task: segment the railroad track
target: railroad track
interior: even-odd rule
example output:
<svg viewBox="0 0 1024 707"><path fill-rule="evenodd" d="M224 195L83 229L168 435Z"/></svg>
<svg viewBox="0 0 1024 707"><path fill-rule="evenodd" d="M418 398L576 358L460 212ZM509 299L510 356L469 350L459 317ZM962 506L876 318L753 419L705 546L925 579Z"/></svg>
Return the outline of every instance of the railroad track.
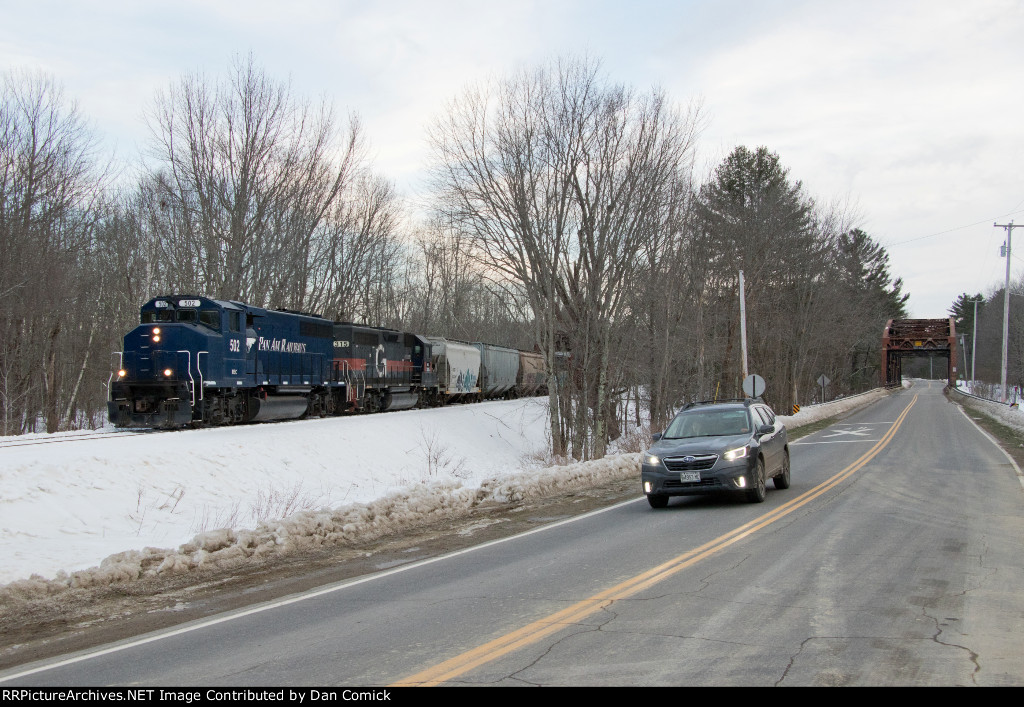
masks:
<svg viewBox="0 0 1024 707"><path fill-rule="evenodd" d="M30 439L16 438L0 439L0 450L15 447L86 441L101 439L110 439L114 437L133 436L155 432L160 430L141 429L139 430L87 430L62 434L58 436L36 437Z"/></svg>

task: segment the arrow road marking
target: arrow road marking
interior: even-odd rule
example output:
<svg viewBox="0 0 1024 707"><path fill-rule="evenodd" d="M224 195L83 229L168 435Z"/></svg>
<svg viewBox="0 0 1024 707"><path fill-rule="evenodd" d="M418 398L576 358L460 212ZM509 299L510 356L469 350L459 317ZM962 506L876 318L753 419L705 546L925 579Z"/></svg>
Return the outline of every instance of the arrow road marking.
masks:
<svg viewBox="0 0 1024 707"><path fill-rule="evenodd" d="M864 436L870 432L869 428L863 427L853 430L838 430L828 435L824 435L823 438L830 438L845 435Z"/></svg>

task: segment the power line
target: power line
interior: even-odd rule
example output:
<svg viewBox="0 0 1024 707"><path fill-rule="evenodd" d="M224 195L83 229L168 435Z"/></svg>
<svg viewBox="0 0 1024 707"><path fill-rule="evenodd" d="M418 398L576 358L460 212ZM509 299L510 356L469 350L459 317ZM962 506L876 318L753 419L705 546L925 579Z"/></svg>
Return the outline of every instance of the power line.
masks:
<svg viewBox="0 0 1024 707"><path fill-rule="evenodd" d="M942 235L984 224L991 222L994 219L990 218L981 221L953 228L938 232L888 244L884 246L887 249L895 246L917 241ZM1000 218L1013 215L1024 212L1024 210L1012 210L1011 212L993 218ZM1017 206L1020 206L1024 201L1023 199Z"/></svg>

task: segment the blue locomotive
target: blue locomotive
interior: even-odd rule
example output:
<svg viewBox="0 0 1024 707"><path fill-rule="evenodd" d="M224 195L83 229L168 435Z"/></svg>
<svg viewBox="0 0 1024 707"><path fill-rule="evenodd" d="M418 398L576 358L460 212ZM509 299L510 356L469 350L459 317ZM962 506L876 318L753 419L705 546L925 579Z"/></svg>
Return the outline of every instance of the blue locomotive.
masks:
<svg viewBox="0 0 1024 707"><path fill-rule="evenodd" d="M232 424L340 414L406 409L418 406L542 392L543 363L539 355L483 344L470 345L384 328L330 321L313 314L255 307L243 303L189 295L156 296L141 307L140 325L125 336L118 369L109 382L108 418L115 426L157 428Z"/></svg>
<svg viewBox="0 0 1024 707"><path fill-rule="evenodd" d="M119 368L110 384L108 419L119 427L177 427L195 423L224 424L293 418L329 412L332 395L333 324L323 318L299 313L258 308L241 303L188 295L157 297L141 307L141 324L125 336Z"/></svg>

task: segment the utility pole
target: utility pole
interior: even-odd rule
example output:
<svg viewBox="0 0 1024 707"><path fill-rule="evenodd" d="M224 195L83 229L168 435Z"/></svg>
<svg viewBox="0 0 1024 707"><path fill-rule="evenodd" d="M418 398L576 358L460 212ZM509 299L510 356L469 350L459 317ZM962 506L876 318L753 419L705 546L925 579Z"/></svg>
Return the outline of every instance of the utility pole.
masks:
<svg viewBox="0 0 1024 707"><path fill-rule="evenodd" d="M742 269L739 272L739 283L741 331L742 367L743 379L745 380L748 376L747 344L746 327L745 295L744 284L744 275Z"/></svg>
<svg viewBox="0 0 1024 707"><path fill-rule="evenodd" d="M961 351L963 355L963 369L964 373L963 377L967 377L967 366L968 358L966 354L966 349L965 336L962 332L959 336L960 340L961 347Z"/></svg>
<svg viewBox="0 0 1024 707"><path fill-rule="evenodd" d="M1001 382L1001 398L1004 403L1008 402L1007 387L1008 347L1008 333L1010 292L1011 242L1012 230L1017 227L1022 227L1024 224L1014 225L1012 220L1007 224L1000 224L994 223L994 227L1004 228L1007 235L1004 250L1006 261L1006 276L1004 292L1004 307L1002 353Z"/></svg>
<svg viewBox="0 0 1024 707"><path fill-rule="evenodd" d="M973 299L974 307L973 329L972 344L971 369L971 383L970 390L971 394L975 394L975 383L976 379L975 374L976 349L977 333L977 306L980 298Z"/></svg>

